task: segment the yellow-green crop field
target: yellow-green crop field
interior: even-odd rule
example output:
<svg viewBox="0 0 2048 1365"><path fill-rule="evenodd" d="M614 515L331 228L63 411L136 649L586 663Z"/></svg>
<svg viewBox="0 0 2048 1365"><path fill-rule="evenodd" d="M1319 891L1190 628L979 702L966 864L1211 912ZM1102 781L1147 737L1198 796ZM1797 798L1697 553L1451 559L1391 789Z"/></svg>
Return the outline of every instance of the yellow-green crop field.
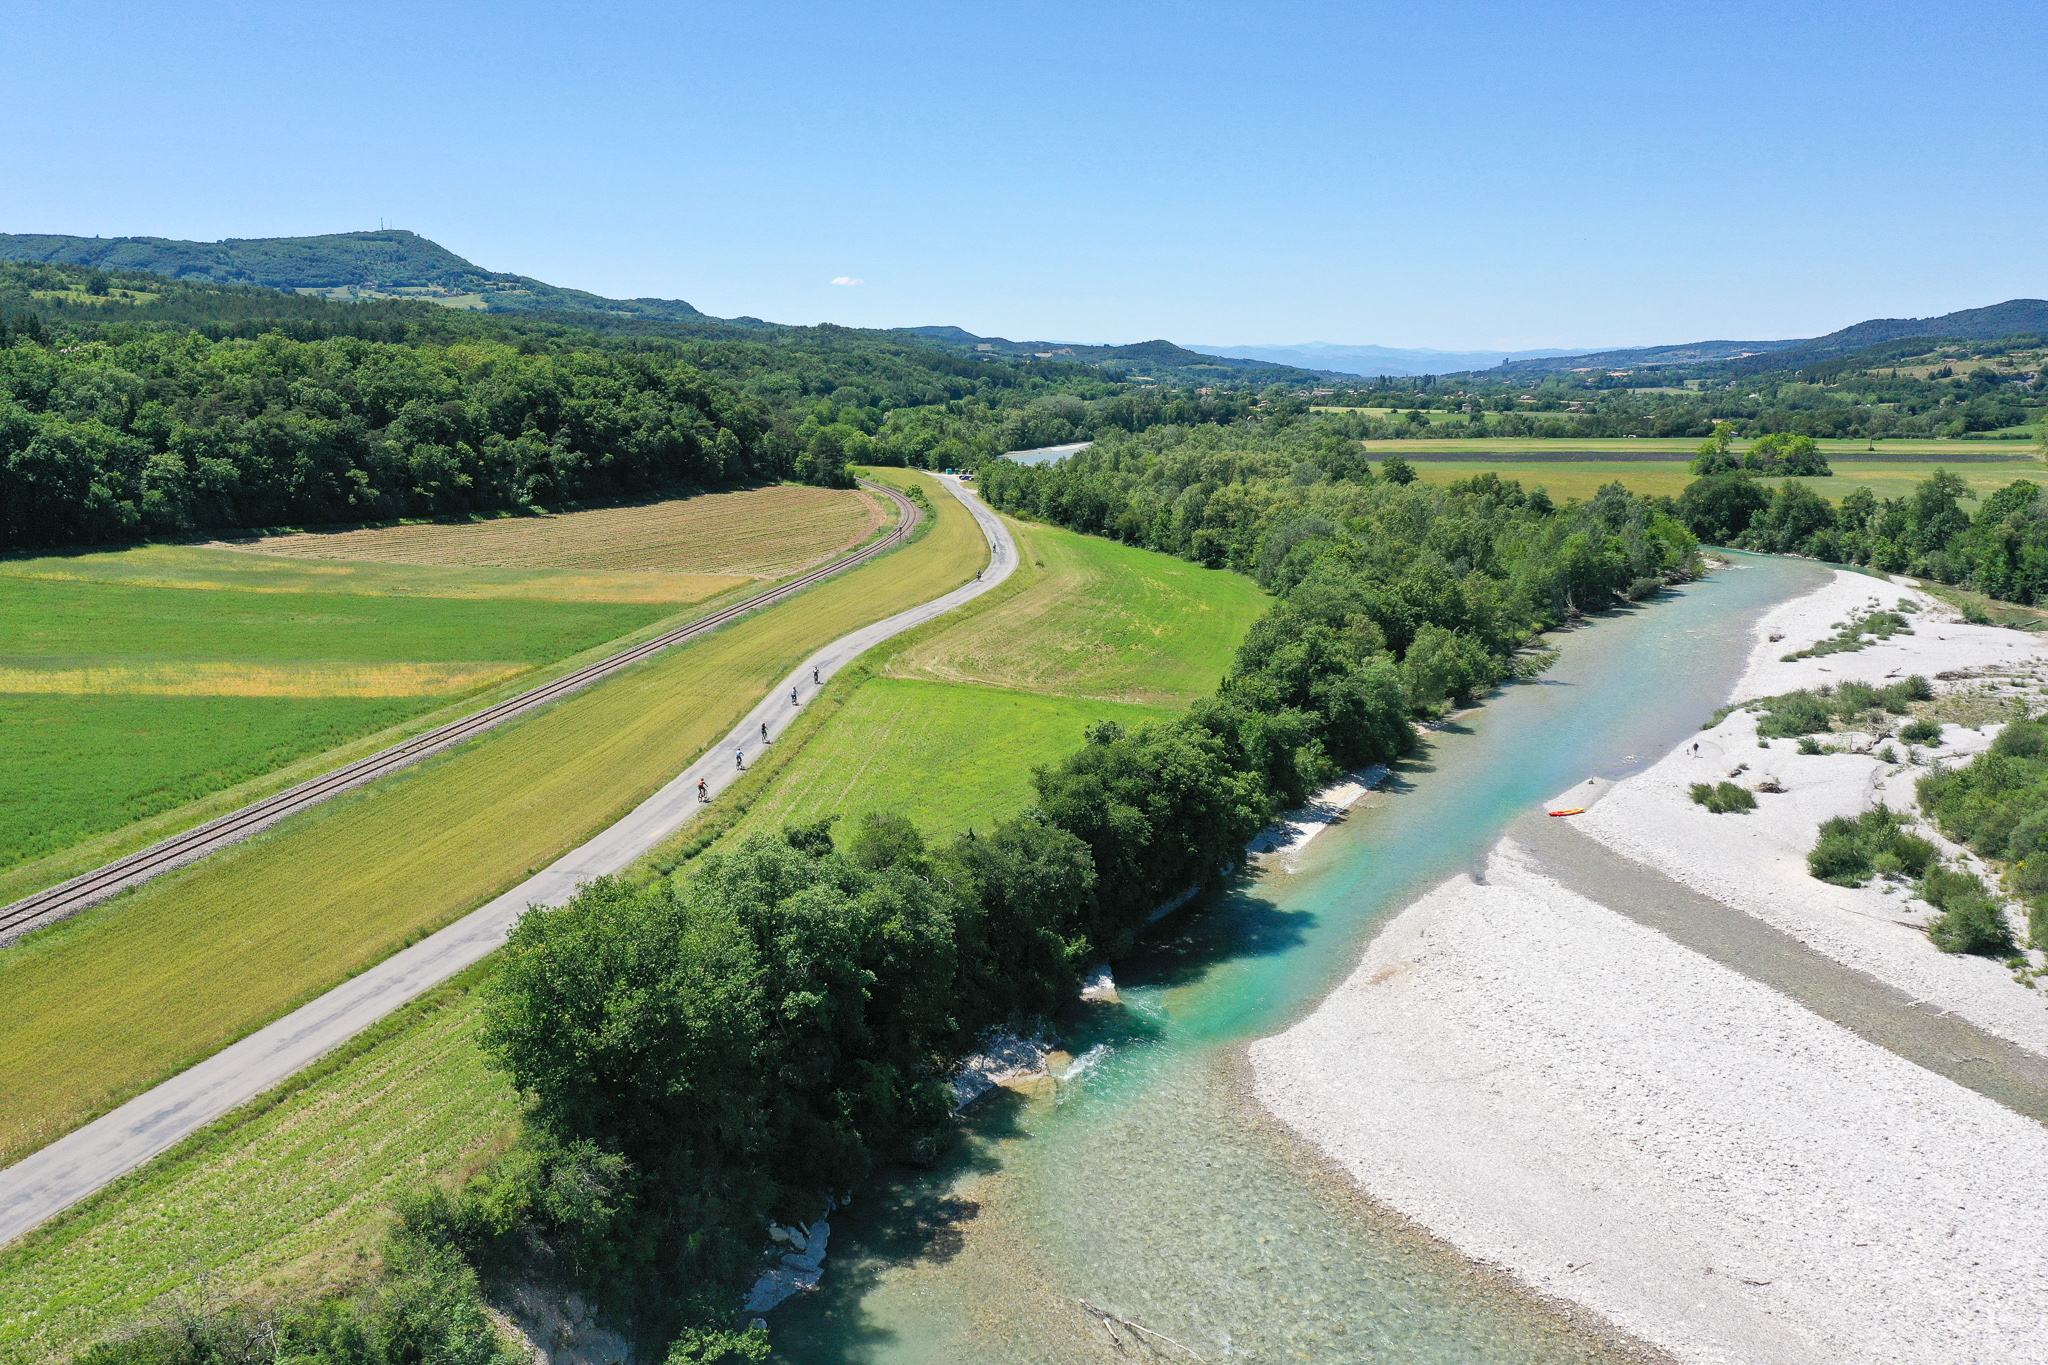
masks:
<svg viewBox="0 0 2048 1365"><path fill-rule="evenodd" d="M1518 480L1525 489L1542 485L1554 499L1590 498L1600 485L1618 481L1638 494L1676 496L1694 480L1686 462L1614 460L1503 461L1496 463L1472 459L1431 459L1422 453L1405 455L1422 481L1441 486L1491 470L1505 480ZM1831 456L1832 477L1801 479L1830 501L1837 501L1855 488L1868 488L1881 498L1904 497L1935 468L1949 469L1981 496L2021 478L2048 481L2048 468L2035 461L1960 462L1857 461L1849 457Z"/></svg>
<svg viewBox="0 0 2048 1365"><path fill-rule="evenodd" d="M18 942L0 956L0 1163L10 1162L476 907L621 817L716 739L803 655L847 630L934 597L972 577L986 562L986 545L973 521L943 490L932 485L933 525L913 543L693 644L677 649L426 764L284 822L257 838Z"/></svg>

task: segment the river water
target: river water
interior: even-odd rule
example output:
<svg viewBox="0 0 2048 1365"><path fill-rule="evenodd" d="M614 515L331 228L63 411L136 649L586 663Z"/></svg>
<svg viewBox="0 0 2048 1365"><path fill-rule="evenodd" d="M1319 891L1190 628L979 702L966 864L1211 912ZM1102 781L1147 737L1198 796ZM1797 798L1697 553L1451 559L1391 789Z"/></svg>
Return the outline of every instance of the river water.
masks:
<svg viewBox="0 0 2048 1365"><path fill-rule="evenodd" d="M1635 1359L1589 1324L1545 1306L1364 1199L1247 1097L1243 1044L1287 1027L1341 981L1378 925L1421 891L1478 863L1510 819L1590 776L1623 777L1678 743L1723 702L1746 658L1749 626L1764 608L1816 586L1827 570L1806 562L1738 556L1733 566L1645 605L1618 610L1555 638L1563 657L1541 680L1512 686L1429 741L1350 817L1302 850L1295 872L1269 868L1161 924L1144 951L1117 971L1124 1004L1094 1006L1066 1024L1067 1078L1024 1096L1000 1091L972 1108L969 1137L934 1171L896 1170L871 1183L835 1221L824 1286L772 1315L777 1360L808 1365L1108 1361L1146 1356L1143 1346L1122 1357L1082 1301L1113 1311L1188 1348L1150 1344L1162 1359L1519 1365Z"/></svg>

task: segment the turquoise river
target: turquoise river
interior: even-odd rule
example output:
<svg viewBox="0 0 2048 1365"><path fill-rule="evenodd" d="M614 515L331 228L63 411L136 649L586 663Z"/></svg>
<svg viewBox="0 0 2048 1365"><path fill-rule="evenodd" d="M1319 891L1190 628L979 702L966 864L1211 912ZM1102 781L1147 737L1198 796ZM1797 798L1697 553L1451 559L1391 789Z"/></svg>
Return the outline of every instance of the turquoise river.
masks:
<svg viewBox="0 0 2048 1365"><path fill-rule="evenodd" d="M772 1314L777 1360L807 1365L1170 1360L1538 1365L1642 1359L1589 1323L1535 1301L1499 1274L1476 1267L1362 1196L1249 1100L1243 1046L1298 1019L1343 978L1377 927L1418 893L1479 861L1510 820L1591 775L1623 776L1678 743L1724 701L1747 655L1750 625L1765 608L1818 585L1826 570L1804 562L1741 556L1707 579L1560 634L1560 662L1539 681L1514 685L1428 739L1353 815L1302 850L1296 871L1267 868L1159 925L1144 953L1117 970L1123 1004L1092 1006L1065 1024L1066 1078L1027 1095L1001 1091L972 1107L969 1135L937 1170L896 1170L866 1186L836 1219L823 1287ZM1119 1354L1083 1300L1170 1337Z"/></svg>

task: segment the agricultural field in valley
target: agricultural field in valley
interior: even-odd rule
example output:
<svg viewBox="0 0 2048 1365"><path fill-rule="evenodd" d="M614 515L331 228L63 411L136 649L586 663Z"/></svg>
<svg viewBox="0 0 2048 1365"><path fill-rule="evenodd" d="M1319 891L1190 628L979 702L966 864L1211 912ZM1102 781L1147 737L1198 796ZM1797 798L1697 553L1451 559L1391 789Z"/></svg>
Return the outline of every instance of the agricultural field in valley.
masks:
<svg viewBox="0 0 2048 1365"><path fill-rule="evenodd" d="M0 779L0 901L13 899L538 681L557 667L691 618L860 543L879 527L886 504L867 493L774 486L624 508L453 525L417 525L263 539L260 553L205 546L164 546L0 559L0 727L11 759ZM395 544L432 563L385 562ZM307 558L307 550L360 554L354 559Z"/></svg>
<svg viewBox="0 0 2048 1365"><path fill-rule="evenodd" d="M1402 453L1422 481L1440 486L1492 470L1505 480L1518 480L1526 490L1541 485L1555 500L1590 498L1600 485L1617 481L1638 494L1678 496L1694 479L1685 460L1488 461L1468 458L1435 458L1423 453L1374 451L1372 458L1383 460L1388 453ZM1835 503L1855 488L1868 487L1880 498L1904 497L1935 468L1946 468L1960 477L1980 496L2024 477L2042 481L2048 472L2039 461L2015 460L1955 462L1927 461L1861 461L1837 454L1829 457L1834 476L1800 479ZM1772 478L1761 481L1771 486L1783 480Z"/></svg>
<svg viewBox="0 0 2048 1365"><path fill-rule="evenodd" d="M937 596L971 578L986 562L986 546L971 516L931 481L897 471L897 480L925 482L935 513L929 529L907 546L693 644L662 655L432 761L284 822L258 837L18 942L0 955L0 1162L10 1162L485 902L619 818L717 739L801 656L852 628Z"/></svg>
<svg viewBox="0 0 2048 1365"><path fill-rule="evenodd" d="M358 1251L374 1251L394 1196L424 1182L459 1179L499 1149L516 1129L520 1105L505 1078L488 1067L475 1041L477 1000L464 983L443 987L357 1039L335 1056L0 1252L0 1360L15 1365L61 1359L112 1329L212 1297L224 1298L285 1281L299 1287L336 1283L362 1272Z"/></svg>
<svg viewBox="0 0 2048 1365"><path fill-rule="evenodd" d="M1020 571L998 591L865 659L866 677L852 676L822 699L823 722L791 733L771 772L763 772L734 831L742 835L837 813L850 822L869 812L900 811L932 837L989 826L1031 804L1031 768L1055 761L1078 746L1088 725L1109 719L1130 727L1166 717L1215 688L1248 626L1264 611L1266 598L1248 579L1149 551L1054 528L1009 521L1020 548Z"/></svg>
<svg viewBox="0 0 2048 1365"><path fill-rule="evenodd" d="M404 564L488 567L682 571L780 578L823 563L868 538L883 524L885 503L868 492L786 485L708 494L651 504L540 516L512 516L461 523L416 524L256 538L234 542L238 547L269 554Z"/></svg>
<svg viewBox="0 0 2048 1365"><path fill-rule="evenodd" d="M0 894L26 891L12 874L88 839L158 816L313 755L512 681L674 613L672 605L518 602L155 587L89 579L52 580L6 573L0 565L0 730L9 756L0 788Z"/></svg>

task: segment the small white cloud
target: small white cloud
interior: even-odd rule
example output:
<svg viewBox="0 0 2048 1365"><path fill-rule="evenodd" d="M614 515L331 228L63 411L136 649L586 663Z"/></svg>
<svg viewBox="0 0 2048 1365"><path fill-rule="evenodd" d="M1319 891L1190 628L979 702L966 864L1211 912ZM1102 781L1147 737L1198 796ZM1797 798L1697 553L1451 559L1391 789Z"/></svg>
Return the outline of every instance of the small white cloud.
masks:
<svg viewBox="0 0 2048 1365"><path fill-rule="evenodd" d="M831 283L838 286L859 286L865 283L864 279L856 277L841 276L833 279Z"/></svg>

